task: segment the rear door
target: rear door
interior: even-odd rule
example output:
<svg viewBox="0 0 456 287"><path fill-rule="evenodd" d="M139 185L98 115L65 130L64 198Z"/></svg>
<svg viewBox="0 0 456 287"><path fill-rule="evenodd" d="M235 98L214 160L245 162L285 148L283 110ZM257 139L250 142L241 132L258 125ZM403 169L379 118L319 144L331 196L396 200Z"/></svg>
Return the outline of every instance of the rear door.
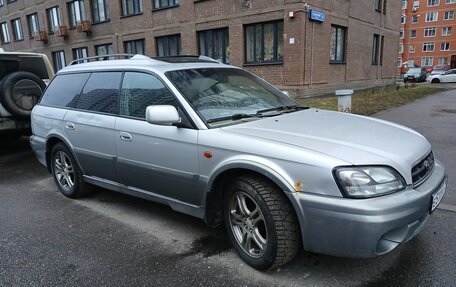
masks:
<svg viewBox="0 0 456 287"><path fill-rule="evenodd" d="M114 128L116 117L118 110L119 90L122 74L121 72L97 72L91 74L75 104L75 109L68 111L64 119L64 128L67 136L71 142L79 162L85 174L115 181L117 180L115 168L116 149L115 144L115 133Z"/></svg>
<svg viewBox="0 0 456 287"><path fill-rule="evenodd" d="M116 122L117 170L120 182L129 186L189 203L198 204L201 199L201 194L198 189L199 173L197 154L197 141L198 131L191 126L186 119L185 115L180 113L185 127L154 125L145 122L145 108L150 105L172 105L179 109L179 106L173 95L161 81L155 75L138 72L126 72L124 76L121 91L119 116Z"/></svg>

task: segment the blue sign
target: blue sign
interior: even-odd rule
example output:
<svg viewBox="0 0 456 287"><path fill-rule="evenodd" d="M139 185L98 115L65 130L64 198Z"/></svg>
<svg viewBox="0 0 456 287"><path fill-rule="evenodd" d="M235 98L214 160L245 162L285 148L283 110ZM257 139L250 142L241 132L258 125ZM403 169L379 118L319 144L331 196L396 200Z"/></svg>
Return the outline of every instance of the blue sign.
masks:
<svg viewBox="0 0 456 287"><path fill-rule="evenodd" d="M309 18L310 20L320 22L324 22L325 18L325 13L317 10L309 10Z"/></svg>

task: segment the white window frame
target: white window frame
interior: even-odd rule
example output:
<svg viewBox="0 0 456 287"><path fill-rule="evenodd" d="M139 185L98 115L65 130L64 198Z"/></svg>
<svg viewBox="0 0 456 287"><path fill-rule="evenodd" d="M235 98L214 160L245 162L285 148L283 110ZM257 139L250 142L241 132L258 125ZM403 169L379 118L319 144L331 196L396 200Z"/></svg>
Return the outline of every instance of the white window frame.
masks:
<svg viewBox="0 0 456 287"><path fill-rule="evenodd" d="M433 63L434 57L422 57L421 62L421 66L433 66Z"/></svg>
<svg viewBox="0 0 456 287"><path fill-rule="evenodd" d="M24 36L23 31L21 18L17 18L12 20L11 19L11 24L12 24L14 40L17 41L19 41L24 40Z"/></svg>
<svg viewBox="0 0 456 287"><path fill-rule="evenodd" d="M441 43L440 46L440 51L450 51L450 43L448 42L443 42L445 43Z"/></svg>
<svg viewBox="0 0 456 287"><path fill-rule="evenodd" d="M402 9L407 9L407 0L402 0Z"/></svg>
<svg viewBox="0 0 456 287"><path fill-rule="evenodd" d="M449 20L453 20L454 18L454 10L449 10L451 11L445 11L444 14L443 20L447 21ZM447 19L447 15L451 17L449 17Z"/></svg>
<svg viewBox="0 0 456 287"><path fill-rule="evenodd" d="M424 30L424 37L428 38L431 37L435 37L437 33L437 27L433 26L435 27L425 27Z"/></svg>
<svg viewBox="0 0 456 287"><path fill-rule="evenodd" d="M426 17L425 22L434 22L438 21L438 13L439 12L434 11L426 13Z"/></svg>
<svg viewBox="0 0 456 287"><path fill-rule="evenodd" d="M446 57L442 58L442 57L438 59L438 65L447 65L448 63L448 58Z"/></svg>
<svg viewBox="0 0 456 287"><path fill-rule="evenodd" d="M2 41L1 41L3 44L8 43L12 42L11 41L9 34L9 30L8 27L7 22L4 22L0 24L1 25Z"/></svg>
<svg viewBox="0 0 456 287"><path fill-rule="evenodd" d="M416 38L417 36L417 30L413 29L410 31L410 38ZM414 31L414 36L412 32L412 31Z"/></svg>
<svg viewBox="0 0 456 287"><path fill-rule="evenodd" d="M414 44L410 44L409 47L409 53L415 53L416 49L416 45Z"/></svg>
<svg viewBox="0 0 456 287"><path fill-rule="evenodd" d="M440 5L440 1L438 0L427 0L427 7L431 7L438 6Z"/></svg>
<svg viewBox="0 0 456 287"><path fill-rule="evenodd" d="M404 29L400 29L400 39L404 39L405 35L405 33Z"/></svg>
<svg viewBox="0 0 456 287"><path fill-rule="evenodd" d="M408 66L410 67L414 67L414 59L409 59L408 62Z"/></svg>
<svg viewBox="0 0 456 287"><path fill-rule="evenodd" d="M427 42L423 43L422 53L423 52L434 52L435 50L435 42ZM424 48L427 47L429 48Z"/></svg>
<svg viewBox="0 0 456 287"><path fill-rule="evenodd" d="M456 2L456 0L445 0L445 4L455 4Z"/></svg>
<svg viewBox="0 0 456 287"><path fill-rule="evenodd" d="M402 67L402 58L400 57L398 57L397 63L397 67Z"/></svg>
<svg viewBox="0 0 456 287"><path fill-rule="evenodd" d="M442 36L451 36L452 34L452 27L450 26L448 27L442 27Z"/></svg>

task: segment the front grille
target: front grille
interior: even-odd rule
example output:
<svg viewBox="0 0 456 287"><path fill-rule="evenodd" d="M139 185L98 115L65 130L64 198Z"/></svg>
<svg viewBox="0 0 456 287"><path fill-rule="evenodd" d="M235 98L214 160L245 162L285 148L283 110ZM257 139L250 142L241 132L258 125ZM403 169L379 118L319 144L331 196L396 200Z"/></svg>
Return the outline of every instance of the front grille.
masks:
<svg viewBox="0 0 456 287"><path fill-rule="evenodd" d="M412 171L412 175L413 185L416 186L422 183L429 176L433 169L435 164L433 152L431 151L428 155L414 166L413 165Z"/></svg>

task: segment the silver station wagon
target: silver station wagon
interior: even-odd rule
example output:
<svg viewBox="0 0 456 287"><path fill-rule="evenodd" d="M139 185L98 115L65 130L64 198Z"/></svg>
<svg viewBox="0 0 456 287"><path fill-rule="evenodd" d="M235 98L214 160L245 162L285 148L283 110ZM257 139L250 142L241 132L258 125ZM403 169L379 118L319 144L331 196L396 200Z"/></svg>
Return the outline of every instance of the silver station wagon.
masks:
<svg viewBox="0 0 456 287"><path fill-rule="evenodd" d="M225 65L204 57L185 57L153 58L137 55L130 58L71 65L59 71L33 111L31 144L38 159L52 173L58 188L66 197L77 198L88 193L93 185L169 205L172 209L203 219L210 227L224 224L229 238L242 259L256 269L272 269L286 263L294 257L301 246L308 251L339 256L365 258L387 253L418 234L444 195L447 181L445 169L434 157L430 144L422 135L406 127L369 117L301 107L281 91L254 75L236 67Z"/></svg>

